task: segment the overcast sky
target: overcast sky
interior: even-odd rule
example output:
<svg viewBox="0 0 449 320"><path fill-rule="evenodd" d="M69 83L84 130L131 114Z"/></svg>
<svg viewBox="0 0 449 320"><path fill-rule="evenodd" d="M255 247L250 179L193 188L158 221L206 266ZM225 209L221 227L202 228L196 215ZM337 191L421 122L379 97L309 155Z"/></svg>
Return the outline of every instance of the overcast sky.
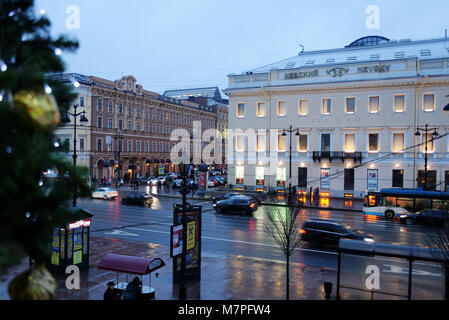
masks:
<svg viewBox="0 0 449 320"><path fill-rule="evenodd" d="M132 74L145 89L161 93L169 89L217 86L221 89L227 88L227 74L238 73L297 55L302 44L306 51L344 47L356 39L368 35L380 35L392 39L419 39L443 37L445 29L449 28L449 0L410 1L400 0L315 0L311 1L263 0L126 0L35 0L36 11L43 9L52 22L52 34L63 33L78 39L80 47L76 54L64 53L63 57L67 64L67 71L102 77L111 80L117 80L123 75ZM367 7L373 5L379 9L379 20L368 19L375 16L375 12L366 13ZM76 11L67 11L74 4L79 10L79 30L76 24ZM367 19L374 28L377 22L379 28L367 29Z"/></svg>

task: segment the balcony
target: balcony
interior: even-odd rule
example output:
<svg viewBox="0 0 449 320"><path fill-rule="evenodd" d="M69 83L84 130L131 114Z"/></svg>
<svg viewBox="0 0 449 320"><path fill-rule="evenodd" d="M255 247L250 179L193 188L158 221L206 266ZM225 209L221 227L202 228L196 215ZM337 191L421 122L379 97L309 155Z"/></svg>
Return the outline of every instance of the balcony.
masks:
<svg viewBox="0 0 449 320"><path fill-rule="evenodd" d="M351 152L351 153L340 151L313 151L313 153L312 157L314 162L321 162L322 159L328 159L330 163L334 160L341 160L342 164L347 159L352 159L356 164L357 160L360 164L362 161L362 152Z"/></svg>

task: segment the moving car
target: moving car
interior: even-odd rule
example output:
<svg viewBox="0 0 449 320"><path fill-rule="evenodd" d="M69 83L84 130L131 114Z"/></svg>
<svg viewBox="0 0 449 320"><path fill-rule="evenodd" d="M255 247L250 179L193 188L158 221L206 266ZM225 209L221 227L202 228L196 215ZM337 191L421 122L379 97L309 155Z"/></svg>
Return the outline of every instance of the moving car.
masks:
<svg viewBox="0 0 449 320"><path fill-rule="evenodd" d="M209 178L208 183L208 187L213 187L218 185L218 182L214 180L210 180Z"/></svg>
<svg viewBox="0 0 449 320"><path fill-rule="evenodd" d="M213 176L215 177L211 177L210 180L217 181L219 185L224 185L225 183L224 179L219 176Z"/></svg>
<svg viewBox="0 0 449 320"><path fill-rule="evenodd" d="M109 199L113 199L117 197L118 197L118 191L111 189L112 188L102 187L104 188L99 188L95 190L92 194L92 198L98 198L107 200Z"/></svg>
<svg viewBox="0 0 449 320"><path fill-rule="evenodd" d="M341 238L348 239L360 240L368 242L374 242L374 239L368 237L361 232L353 229L348 226L344 226L337 223L325 220L309 220L305 221L301 230L300 231L302 241L308 242L314 247L322 245L326 245L337 246L339 241Z"/></svg>
<svg viewBox="0 0 449 320"><path fill-rule="evenodd" d="M233 196L238 196L241 194L234 192L230 192L222 195L218 195L213 197L212 200L215 204L218 201L227 199Z"/></svg>
<svg viewBox="0 0 449 320"><path fill-rule="evenodd" d="M257 210L258 206L254 200L249 197L242 195L234 196L227 199L218 201L212 205L217 213L222 213L226 212L235 213L251 214L253 212Z"/></svg>
<svg viewBox="0 0 449 320"><path fill-rule="evenodd" d="M153 204L153 197L150 195L137 192L133 192L127 196L122 198L121 203L122 201L122 204L140 205L144 206Z"/></svg>
<svg viewBox="0 0 449 320"><path fill-rule="evenodd" d="M399 220L402 223L409 225L417 224L422 225L440 226L440 227L444 226L445 222L449 222L449 217L447 212L446 214L443 210L435 209L426 209L418 212L414 214L408 214L400 215Z"/></svg>

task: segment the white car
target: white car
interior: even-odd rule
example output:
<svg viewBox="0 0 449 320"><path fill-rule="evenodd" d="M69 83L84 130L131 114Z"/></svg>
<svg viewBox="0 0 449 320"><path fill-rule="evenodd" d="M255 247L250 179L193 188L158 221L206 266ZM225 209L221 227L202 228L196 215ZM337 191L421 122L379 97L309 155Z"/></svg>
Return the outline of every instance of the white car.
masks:
<svg viewBox="0 0 449 320"><path fill-rule="evenodd" d="M109 199L113 199L117 197L118 197L118 191L114 190L110 188L97 188L92 194L92 198L98 198L107 200Z"/></svg>

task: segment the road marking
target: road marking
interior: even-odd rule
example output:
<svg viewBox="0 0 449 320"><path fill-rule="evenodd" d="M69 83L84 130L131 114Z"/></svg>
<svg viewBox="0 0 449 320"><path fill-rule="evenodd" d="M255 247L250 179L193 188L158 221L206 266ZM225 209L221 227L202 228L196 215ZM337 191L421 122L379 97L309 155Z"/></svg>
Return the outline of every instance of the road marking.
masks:
<svg viewBox="0 0 449 320"><path fill-rule="evenodd" d="M131 233L119 230L115 230L111 232L105 232L105 234L114 235L132 236L140 236L137 234Z"/></svg>

